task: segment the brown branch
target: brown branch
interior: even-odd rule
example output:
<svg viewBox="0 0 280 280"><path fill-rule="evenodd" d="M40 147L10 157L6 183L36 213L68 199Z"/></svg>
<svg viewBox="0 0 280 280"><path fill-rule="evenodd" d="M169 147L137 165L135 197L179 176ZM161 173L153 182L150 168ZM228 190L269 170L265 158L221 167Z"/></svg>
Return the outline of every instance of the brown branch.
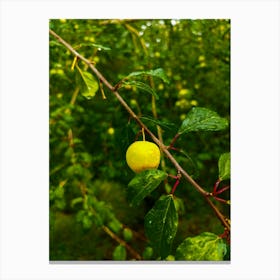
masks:
<svg viewBox="0 0 280 280"><path fill-rule="evenodd" d="M129 245L123 240L120 238L113 232L107 227L103 225L102 228L110 237L116 241L121 245L125 247L135 259L140 260L142 259L140 255Z"/></svg>
<svg viewBox="0 0 280 280"><path fill-rule="evenodd" d="M202 194L210 206L214 211L216 215L227 230L230 231L230 226L223 214L219 210L213 203L210 199L210 193L206 191L181 167L177 161L168 150L168 147L163 144L146 126L137 116L116 90L94 66L90 61L81 55L69 44L65 41L58 35L54 31L50 30L50 34L52 35L69 50L76 56L81 60L85 62L89 67L103 83L115 96L122 105L128 112L134 120L138 123L140 127L144 128L147 134L149 134L152 139L160 148L169 160L170 160L177 170L179 172L185 177L190 184L192 184L195 189Z"/></svg>

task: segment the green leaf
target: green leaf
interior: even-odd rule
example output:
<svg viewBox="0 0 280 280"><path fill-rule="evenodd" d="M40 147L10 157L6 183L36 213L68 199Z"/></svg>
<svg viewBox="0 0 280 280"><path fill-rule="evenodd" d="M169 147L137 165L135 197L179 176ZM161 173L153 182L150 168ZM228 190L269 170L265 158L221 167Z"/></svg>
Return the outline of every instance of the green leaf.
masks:
<svg viewBox="0 0 280 280"><path fill-rule="evenodd" d="M220 156L218 164L219 170L219 179L222 181L230 178L230 153L225 153Z"/></svg>
<svg viewBox="0 0 280 280"><path fill-rule="evenodd" d="M64 188L62 187L58 187L54 190L54 194L55 198L63 198L64 196Z"/></svg>
<svg viewBox="0 0 280 280"><path fill-rule="evenodd" d="M83 218L86 214L86 211L85 210L81 210L77 212L76 217L77 222L82 222Z"/></svg>
<svg viewBox="0 0 280 280"><path fill-rule="evenodd" d="M63 47L63 45L55 40L50 40L49 44L50 42L50 47L55 46Z"/></svg>
<svg viewBox="0 0 280 280"><path fill-rule="evenodd" d="M172 243L177 231L178 221L178 215L176 211L172 195L165 195L160 198L155 204L153 208L149 211L145 217L144 224L146 234L151 243L152 246L155 250L161 257L163 259L169 255L171 249Z"/></svg>
<svg viewBox="0 0 280 280"><path fill-rule="evenodd" d="M91 45L99 49L106 50L112 50L110 49L112 48L108 47L98 44L94 44L92 43Z"/></svg>
<svg viewBox="0 0 280 280"><path fill-rule="evenodd" d="M98 82L96 80L92 74L88 72L84 71L83 71L76 65L77 68L81 76L84 83L84 86L82 90L82 95L88 99L90 99L94 97L99 88Z"/></svg>
<svg viewBox="0 0 280 280"><path fill-rule="evenodd" d="M171 130L171 131L176 129L176 125L174 123L163 121L161 121L157 119L151 117L143 116L141 117L140 118L140 119L149 121L155 124L160 126L162 128L167 130Z"/></svg>
<svg viewBox="0 0 280 280"><path fill-rule="evenodd" d="M88 215L84 215L82 220L82 224L84 229L89 229L91 228L93 224L91 214L90 216L88 212Z"/></svg>
<svg viewBox="0 0 280 280"><path fill-rule="evenodd" d="M129 80L131 81L126 81L122 82L121 86L119 87L121 88L127 85L135 86L135 87L147 92L151 94L158 100L159 98L157 94L154 90L153 88L152 88L148 85L142 82L133 80Z"/></svg>
<svg viewBox="0 0 280 280"><path fill-rule="evenodd" d="M79 44L75 46L74 45L74 49L77 49L81 47L92 47L92 46L99 49L105 50L107 51L112 49L109 47L104 46L99 44L89 43L81 43Z"/></svg>
<svg viewBox="0 0 280 280"><path fill-rule="evenodd" d="M119 245L114 249L113 254L113 260L126 260L126 248L124 246L120 245Z"/></svg>
<svg viewBox="0 0 280 280"><path fill-rule="evenodd" d="M138 206L143 199L148 195L155 189L157 188L161 181L162 181L167 178L168 175L164 172L160 170L153 169L151 170L146 170L137 174L133 179L129 182L127 191L128 195L128 199L133 207Z"/></svg>
<svg viewBox="0 0 280 280"><path fill-rule="evenodd" d="M185 213L185 204L183 199L178 197L174 197L174 203L176 210L178 214L182 214Z"/></svg>
<svg viewBox="0 0 280 280"><path fill-rule="evenodd" d="M186 119L183 121L181 126L179 129L178 133L181 134L190 132L195 131L193 132L200 131L217 131L222 130L228 127L228 121L224 118L220 117L217 113L206 108L198 107L193 107L187 115Z"/></svg>
<svg viewBox="0 0 280 280"><path fill-rule="evenodd" d="M164 81L164 82L168 84L170 82L166 74L162 68L156 68L158 69L143 71L138 71L130 73L126 78L133 77L141 75L147 75L159 78Z"/></svg>
<svg viewBox="0 0 280 280"><path fill-rule="evenodd" d="M184 240L178 247L176 251L176 260L202 261L221 261L227 252L226 245L223 240L223 239L213 233L205 232L195 237L189 237Z"/></svg>
<svg viewBox="0 0 280 280"><path fill-rule="evenodd" d="M71 204L72 209L77 203L82 203L83 201L83 197L78 197L73 199L72 198Z"/></svg>

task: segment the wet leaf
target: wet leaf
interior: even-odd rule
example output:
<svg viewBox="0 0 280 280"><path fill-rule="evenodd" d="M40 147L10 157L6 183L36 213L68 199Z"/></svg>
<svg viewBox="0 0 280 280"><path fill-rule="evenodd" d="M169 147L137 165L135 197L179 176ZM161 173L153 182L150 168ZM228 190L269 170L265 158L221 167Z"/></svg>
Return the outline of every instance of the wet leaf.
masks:
<svg viewBox="0 0 280 280"><path fill-rule="evenodd" d="M205 232L195 237L189 237L184 240L178 247L176 251L176 260L200 261L222 261L227 251L225 242L220 237L213 233Z"/></svg>
<svg viewBox="0 0 280 280"><path fill-rule="evenodd" d="M147 84L143 82L132 80L128 81L126 81L121 84L120 88L121 88L128 85L135 86L135 87L140 89L141 90L145 91L151 94L157 99L159 99L158 95L157 94L153 88L152 88Z"/></svg>
<svg viewBox="0 0 280 280"><path fill-rule="evenodd" d="M228 121L224 118L220 117L217 113L206 108L198 107L193 107L187 115L180 128L178 132L180 134L189 133L187 132L206 131L217 131L222 130L228 127Z"/></svg>
<svg viewBox="0 0 280 280"><path fill-rule="evenodd" d="M128 190L128 198L131 203L131 207L132 205L134 207L139 205L141 201L155 189L156 189L161 182L167 177L166 173L160 170L157 170L154 169L150 170L146 170L137 174L133 179L129 182L127 192Z"/></svg>
<svg viewBox="0 0 280 280"><path fill-rule="evenodd" d="M143 117L140 117L140 119L149 121L155 124L160 126L162 128L168 130L175 131L176 127L177 126L173 123L164 121L161 121L152 117L145 116L141 116Z"/></svg>
<svg viewBox="0 0 280 280"><path fill-rule="evenodd" d="M143 75L147 75L159 78L165 82L165 83L169 83L170 82L165 72L162 68L156 68L158 69L143 71L138 71L130 73L127 77L131 77Z"/></svg>
<svg viewBox="0 0 280 280"><path fill-rule="evenodd" d="M174 203L172 195L164 195L155 203L154 207L146 214L144 222L145 232L152 245L155 250L160 256L163 259L169 255L173 241L177 231L178 221L178 215Z"/></svg>

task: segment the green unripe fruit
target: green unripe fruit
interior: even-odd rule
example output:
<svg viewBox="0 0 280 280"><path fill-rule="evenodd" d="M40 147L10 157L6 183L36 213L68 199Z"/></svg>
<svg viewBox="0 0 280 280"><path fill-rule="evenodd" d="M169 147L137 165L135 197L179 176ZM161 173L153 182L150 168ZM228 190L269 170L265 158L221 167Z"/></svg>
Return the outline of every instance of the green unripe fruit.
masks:
<svg viewBox="0 0 280 280"><path fill-rule="evenodd" d="M152 258L153 254L153 248L151 247L146 247L144 251L143 252L143 259L146 260L150 260Z"/></svg>
<svg viewBox="0 0 280 280"><path fill-rule="evenodd" d="M113 260L126 260L126 256L127 256L126 252L126 248L124 246L120 245L119 245L114 249L113 254Z"/></svg>
<svg viewBox="0 0 280 280"><path fill-rule="evenodd" d="M166 258L167 261L175 261L175 257L172 255L168 255Z"/></svg>
<svg viewBox="0 0 280 280"><path fill-rule="evenodd" d="M132 240L133 236L133 232L130 230L132 229L126 228L123 230L123 234L124 240L128 242Z"/></svg>

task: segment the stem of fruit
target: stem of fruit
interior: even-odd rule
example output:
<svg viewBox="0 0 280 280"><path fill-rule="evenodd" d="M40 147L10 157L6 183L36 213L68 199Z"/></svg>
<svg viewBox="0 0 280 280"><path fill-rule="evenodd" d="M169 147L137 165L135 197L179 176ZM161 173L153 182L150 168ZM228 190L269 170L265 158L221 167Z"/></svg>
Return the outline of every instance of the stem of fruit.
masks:
<svg viewBox="0 0 280 280"><path fill-rule="evenodd" d="M145 132L143 127L142 129L142 136L144 142L145 140Z"/></svg>
<svg viewBox="0 0 280 280"><path fill-rule="evenodd" d="M122 105L135 120L139 125L141 127L149 134L152 139L161 149L166 156L172 163L177 170L188 180L190 184L192 184L195 189L203 195L207 202L214 211L216 215L223 225L230 231L230 226L224 216L219 210L213 203L210 198L210 193L206 191L181 167L177 161L168 150L166 146L155 136L137 116L128 105L121 96L115 89L95 67L91 62L80 54L69 44L53 31L49 30L50 34L53 36L69 50L73 55L78 57L78 58L86 63L89 67L103 83L115 96Z"/></svg>

